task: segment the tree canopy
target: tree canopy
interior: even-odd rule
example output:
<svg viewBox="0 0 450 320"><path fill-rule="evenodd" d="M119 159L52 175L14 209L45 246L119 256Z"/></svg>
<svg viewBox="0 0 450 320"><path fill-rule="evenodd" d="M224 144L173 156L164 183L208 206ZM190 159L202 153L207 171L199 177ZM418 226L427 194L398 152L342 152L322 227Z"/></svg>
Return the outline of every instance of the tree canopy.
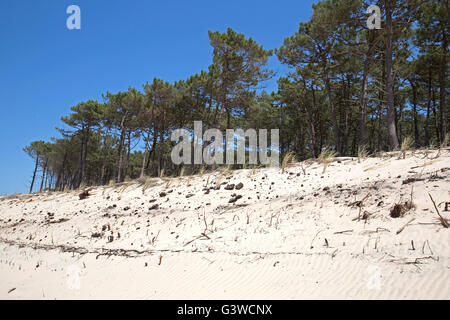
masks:
<svg viewBox="0 0 450 320"><path fill-rule="evenodd" d="M147 176L178 175L182 168L171 162L170 155L173 144L169 136L174 129L182 128L192 132L194 121L202 121L204 128L280 129L280 156L292 151L298 160L317 157L323 149L333 148L340 156L355 156L362 147L369 152L396 150L405 138L412 138L416 148L437 146L448 141L450 113L447 106L448 72L447 58L449 22L448 0L380 0L376 1L354 0L323 0L314 4L312 16L284 39L280 39L281 46L272 50L266 49L256 41L229 28L225 32L209 31L209 41L213 50L211 64L207 69L185 79L172 83L156 78L146 83L140 88L129 88L126 92L104 93L102 101L84 101L71 108L71 113L60 120L70 129L57 129L61 136L48 142L33 141L23 149L34 161L30 193L37 188L36 180L39 174L41 179L39 189L63 190L88 185L99 185ZM289 67L289 72L278 75L278 88L274 93L263 90L263 83L276 75L268 66L268 61L274 53L281 63ZM368 30L366 23L369 16L366 11L369 6L376 4L381 10L381 28ZM182 170L187 174L203 170L199 165L189 165ZM238 169L244 165L233 165ZM202 142L205 149L208 143Z"/></svg>

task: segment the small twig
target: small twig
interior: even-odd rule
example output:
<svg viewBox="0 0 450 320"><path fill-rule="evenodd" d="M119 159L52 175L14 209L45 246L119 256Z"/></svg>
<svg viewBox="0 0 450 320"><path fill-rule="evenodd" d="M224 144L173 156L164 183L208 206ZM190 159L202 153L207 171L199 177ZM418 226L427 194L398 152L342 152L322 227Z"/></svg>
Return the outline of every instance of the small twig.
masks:
<svg viewBox="0 0 450 320"><path fill-rule="evenodd" d="M313 249L313 245L312 245L317 236L321 231L322 233L322 229L320 232L319 230L312 240L310 245L310 249Z"/></svg>
<svg viewBox="0 0 450 320"><path fill-rule="evenodd" d="M407 222L404 226L399 229L396 233L397 234L401 233L406 227L407 226L416 219L414 218L411 219L411 220Z"/></svg>
<svg viewBox="0 0 450 320"><path fill-rule="evenodd" d="M198 236L184 244L184 246L186 246L191 243L198 239L201 239L199 238L204 237L204 234L202 234Z"/></svg>
<svg viewBox="0 0 450 320"><path fill-rule="evenodd" d="M271 214L269 226L270 228L272 226L272 222L273 218L277 215L272 213Z"/></svg>
<svg viewBox="0 0 450 320"><path fill-rule="evenodd" d="M423 260L432 259L434 261L439 261L439 257L436 258L432 256L427 256L429 257L420 257L415 259L415 263L420 264L418 263L422 263L419 261Z"/></svg>
<svg viewBox="0 0 450 320"><path fill-rule="evenodd" d="M363 208L363 202L370 196L369 192L360 202L359 206L358 221L360 221L362 206Z"/></svg>
<svg viewBox="0 0 450 320"><path fill-rule="evenodd" d="M331 258L333 259L336 255L338 251L338 249L337 249L332 253Z"/></svg>
<svg viewBox="0 0 450 320"><path fill-rule="evenodd" d="M336 232L333 234L342 234L350 232L351 232L355 231L352 229L350 230L348 230Z"/></svg>
<svg viewBox="0 0 450 320"><path fill-rule="evenodd" d="M206 219L206 213L204 212L203 218L205 225L205 230L204 232L205 234L208 229L208 227Z"/></svg>
<svg viewBox="0 0 450 320"><path fill-rule="evenodd" d="M432 201L436 211L440 219L440 221L445 228L449 228L449 226L447 222L441 215L439 212L438 208L430 193L429 192L429 196L431 200Z"/></svg>
<svg viewBox="0 0 450 320"><path fill-rule="evenodd" d="M422 254L424 254L425 243L426 244L427 244L430 251L433 256L434 254L432 250L428 241L429 240L426 240L423 245L422 250Z"/></svg>
<svg viewBox="0 0 450 320"><path fill-rule="evenodd" d="M202 233L201 236L205 237L210 240L211 239L206 233Z"/></svg>

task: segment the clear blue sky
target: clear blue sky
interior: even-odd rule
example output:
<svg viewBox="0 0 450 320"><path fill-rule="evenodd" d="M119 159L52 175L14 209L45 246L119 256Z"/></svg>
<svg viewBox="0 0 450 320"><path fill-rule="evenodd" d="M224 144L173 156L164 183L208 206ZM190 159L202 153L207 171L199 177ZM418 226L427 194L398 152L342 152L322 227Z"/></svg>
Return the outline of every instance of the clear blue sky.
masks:
<svg viewBox="0 0 450 320"><path fill-rule="evenodd" d="M224 31L229 27L254 39L268 49L279 47L284 39L298 30L298 23L311 17L313 0L221 0L179 0L175 1L127 0L1 0L0 5L0 104L1 110L0 143L0 195L27 191L34 163L21 149L34 140L46 140L58 136L55 126L62 127L60 117L69 113L71 106L90 99L101 100L101 93L122 91L131 86L141 89L141 85L157 76L170 82L186 78L207 68L211 63L211 50L208 40L207 30ZM67 30L66 25L66 8L73 3L81 8L81 30ZM272 57L270 64L274 70L282 73L286 70ZM273 81L268 84L267 90L276 89Z"/></svg>

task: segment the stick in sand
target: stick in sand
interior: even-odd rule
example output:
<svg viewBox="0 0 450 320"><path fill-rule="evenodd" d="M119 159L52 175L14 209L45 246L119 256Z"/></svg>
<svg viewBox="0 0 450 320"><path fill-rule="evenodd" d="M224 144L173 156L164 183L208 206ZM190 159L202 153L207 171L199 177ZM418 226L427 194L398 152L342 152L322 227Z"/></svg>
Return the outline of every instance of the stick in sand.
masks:
<svg viewBox="0 0 450 320"><path fill-rule="evenodd" d="M399 229L396 233L397 234L401 233L406 227L407 226L416 219L414 218L411 219L411 220L407 222L404 226Z"/></svg>
<svg viewBox="0 0 450 320"><path fill-rule="evenodd" d="M449 226L447 222L440 214L435 202L432 197L430 193L429 192L429 196L431 200L432 201L436 211L440 219L440 221L445 228L449 228Z"/></svg>
<svg viewBox="0 0 450 320"><path fill-rule="evenodd" d="M361 216L361 212L363 204L363 202L370 196L369 192L360 202L359 209L358 217L358 221L360 221Z"/></svg>

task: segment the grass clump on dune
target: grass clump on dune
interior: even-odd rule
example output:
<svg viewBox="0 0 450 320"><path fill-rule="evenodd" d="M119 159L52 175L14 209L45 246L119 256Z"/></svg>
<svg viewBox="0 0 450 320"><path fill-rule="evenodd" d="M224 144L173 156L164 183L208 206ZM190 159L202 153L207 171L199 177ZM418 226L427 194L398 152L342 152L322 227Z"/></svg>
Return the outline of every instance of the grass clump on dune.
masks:
<svg viewBox="0 0 450 320"><path fill-rule="evenodd" d="M283 159L281 167L282 171L282 174L284 174L286 167L295 160L295 154L292 150L291 152L286 153Z"/></svg>
<svg viewBox="0 0 450 320"><path fill-rule="evenodd" d="M404 138L401 146L401 150L403 158L404 160L406 157L406 152L409 150L411 150L413 143L413 139L409 136L408 136Z"/></svg>
<svg viewBox="0 0 450 320"><path fill-rule="evenodd" d="M358 163L362 163L360 162L365 159L369 156L369 152L366 145L362 145L364 146L358 146Z"/></svg>
<svg viewBox="0 0 450 320"><path fill-rule="evenodd" d="M322 174L323 173L325 173L328 165L337 154L333 149L323 149L318 158L319 163L323 163L324 166Z"/></svg>

